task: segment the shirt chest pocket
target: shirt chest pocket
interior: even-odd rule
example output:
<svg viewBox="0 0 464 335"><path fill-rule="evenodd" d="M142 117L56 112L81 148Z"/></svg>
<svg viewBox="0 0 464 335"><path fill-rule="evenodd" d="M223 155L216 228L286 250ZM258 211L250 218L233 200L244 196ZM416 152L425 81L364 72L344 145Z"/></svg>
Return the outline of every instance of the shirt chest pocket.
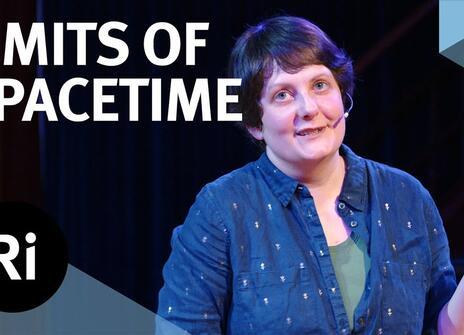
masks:
<svg viewBox="0 0 464 335"><path fill-rule="evenodd" d="M382 292L382 317L385 330L401 334L421 334L423 324L424 312L427 290L427 279L425 266L415 262L409 263L404 263L387 261L383 263L381 270L383 277L380 289Z"/></svg>
<svg viewBox="0 0 464 335"><path fill-rule="evenodd" d="M284 331L288 334L297 333L303 329L308 331L308 325L317 325L316 318L316 299L320 298L311 280L309 271L305 268L291 267L276 271L241 272L236 278L234 312L242 315L243 319L251 333L259 332L261 334L274 334L276 330Z"/></svg>

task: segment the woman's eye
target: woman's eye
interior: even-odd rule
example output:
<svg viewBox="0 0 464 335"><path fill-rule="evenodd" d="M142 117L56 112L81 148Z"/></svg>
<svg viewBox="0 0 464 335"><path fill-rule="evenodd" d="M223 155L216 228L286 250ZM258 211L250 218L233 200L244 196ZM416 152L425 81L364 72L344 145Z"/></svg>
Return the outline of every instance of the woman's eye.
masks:
<svg viewBox="0 0 464 335"><path fill-rule="evenodd" d="M322 90L326 90L324 89L328 88L328 84L326 82L322 81L319 81L314 84L315 89L320 91Z"/></svg>
<svg viewBox="0 0 464 335"><path fill-rule="evenodd" d="M279 101L284 101L290 98L290 94L286 91L280 91L274 95L274 100Z"/></svg>

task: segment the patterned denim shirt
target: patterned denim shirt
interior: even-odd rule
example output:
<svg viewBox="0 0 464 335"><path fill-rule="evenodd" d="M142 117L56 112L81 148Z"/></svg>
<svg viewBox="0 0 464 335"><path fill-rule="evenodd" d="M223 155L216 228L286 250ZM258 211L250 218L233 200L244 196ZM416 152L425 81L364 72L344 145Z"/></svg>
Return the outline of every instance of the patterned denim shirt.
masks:
<svg viewBox="0 0 464 335"><path fill-rule="evenodd" d="M350 334L349 323L332 264L326 239L316 211L314 201L307 188L283 173L263 154L260 159L228 174L205 186L199 194L184 223L173 232L172 253L163 270L165 283L160 292L158 314L192 334ZM404 172L357 156L343 144L340 151L346 162L346 174L341 193L337 201L337 209L345 224L366 243L371 262L364 292L354 314L354 328L351 334L408 334L435 333L438 313L455 291L456 281L454 270L450 262L448 242L439 213L430 195L418 181Z"/></svg>

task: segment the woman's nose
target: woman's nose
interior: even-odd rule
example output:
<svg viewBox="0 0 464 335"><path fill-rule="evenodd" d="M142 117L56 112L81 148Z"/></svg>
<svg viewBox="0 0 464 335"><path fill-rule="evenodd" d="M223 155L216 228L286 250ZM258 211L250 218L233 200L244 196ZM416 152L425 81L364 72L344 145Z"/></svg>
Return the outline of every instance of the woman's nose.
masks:
<svg viewBox="0 0 464 335"><path fill-rule="evenodd" d="M302 118L310 119L315 118L313 117L317 115L319 109L316 101L314 97L308 94L304 94L300 95L300 101L298 111L298 115Z"/></svg>

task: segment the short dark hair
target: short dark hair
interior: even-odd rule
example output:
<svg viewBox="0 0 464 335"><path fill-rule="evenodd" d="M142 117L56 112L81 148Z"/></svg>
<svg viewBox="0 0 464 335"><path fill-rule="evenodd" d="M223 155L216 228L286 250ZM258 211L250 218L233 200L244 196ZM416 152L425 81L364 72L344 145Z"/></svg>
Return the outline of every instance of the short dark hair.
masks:
<svg viewBox="0 0 464 335"><path fill-rule="evenodd" d="M229 77L242 78L242 84L233 92L239 96L239 102L235 106L235 111L242 113L242 125L246 127L261 128L262 111L259 102L265 81L271 77L276 65L288 73L295 73L307 65L323 65L330 69L340 88L344 104L347 98L345 93L352 95L354 88L354 76L352 62L348 55L341 49L337 47L321 29L306 19L289 16L278 16L266 20L254 26L250 26L237 40L231 54L229 64Z"/></svg>

